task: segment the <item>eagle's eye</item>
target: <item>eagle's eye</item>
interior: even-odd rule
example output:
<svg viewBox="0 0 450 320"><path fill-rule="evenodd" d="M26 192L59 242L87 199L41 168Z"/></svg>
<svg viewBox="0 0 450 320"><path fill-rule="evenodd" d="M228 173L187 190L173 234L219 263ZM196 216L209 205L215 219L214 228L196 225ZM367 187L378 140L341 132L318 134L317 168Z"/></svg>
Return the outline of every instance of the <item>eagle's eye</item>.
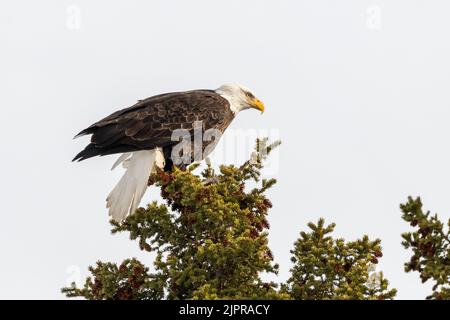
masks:
<svg viewBox="0 0 450 320"><path fill-rule="evenodd" d="M244 90L245 95L249 98L251 99L255 99L255 97L251 92L245 91Z"/></svg>

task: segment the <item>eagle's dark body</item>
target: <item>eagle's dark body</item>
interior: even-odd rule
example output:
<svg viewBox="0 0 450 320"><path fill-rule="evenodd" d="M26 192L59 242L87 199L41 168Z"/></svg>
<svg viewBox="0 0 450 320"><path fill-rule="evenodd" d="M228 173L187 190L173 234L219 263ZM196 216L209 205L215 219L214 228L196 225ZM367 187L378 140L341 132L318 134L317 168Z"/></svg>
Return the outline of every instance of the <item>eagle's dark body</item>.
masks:
<svg viewBox="0 0 450 320"><path fill-rule="evenodd" d="M149 177L160 170L171 171L174 164L179 168L183 169L193 161L199 161L212 151L225 130L240 111L251 108L264 112L264 106L249 89L239 85L225 84L215 90L197 90L162 94L138 101L135 105L115 112L81 131L77 136L92 134L90 143L73 160L81 161L96 156L101 156L113 154L121 154L112 167L112 170L121 164L125 171L123 175L106 199L106 205L109 210L109 214L115 221L121 221L137 209L148 185ZM200 129L202 134L199 138ZM190 146L185 144L190 142Z"/></svg>
<svg viewBox="0 0 450 320"><path fill-rule="evenodd" d="M79 161L96 156L100 156L118 153L132 152L142 150L150 150L157 147L162 148L166 162L165 171L173 166L170 158L172 147L180 141L172 141L172 132L177 129L188 129L192 137L194 130L194 122L201 121L204 131L213 128L223 132L229 125L234 117L227 100L212 90L196 90L192 91L170 93L158 95L139 101L134 106L117 111L80 132L77 136L92 134L91 143L72 160Z"/></svg>

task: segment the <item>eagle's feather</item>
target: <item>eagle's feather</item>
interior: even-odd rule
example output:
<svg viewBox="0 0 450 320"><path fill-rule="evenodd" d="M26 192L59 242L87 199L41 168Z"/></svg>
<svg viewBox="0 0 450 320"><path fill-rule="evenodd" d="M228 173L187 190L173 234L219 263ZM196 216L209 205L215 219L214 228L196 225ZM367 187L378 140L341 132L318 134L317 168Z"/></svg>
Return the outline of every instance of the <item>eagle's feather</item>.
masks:
<svg viewBox="0 0 450 320"><path fill-rule="evenodd" d="M114 220L119 221L123 220L128 215L136 210L146 190L149 176L153 172L158 168L162 169L164 166L164 158L160 148L156 148L152 150L145 150L133 152L129 158L121 156L117 162L122 163L126 171L118 183L110 193L106 200L109 210L109 214Z"/></svg>
<svg viewBox="0 0 450 320"><path fill-rule="evenodd" d="M176 129L188 129L193 135L194 121L202 121L205 130L215 128L223 132L234 118L234 113L230 110L228 100L211 90L195 90L185 92L164 94L142 100L133 106L116 112L80 132L77 136L92 134L91 143L72 160L81 161L88 158L100 155L101 156L116 153L131 152L141 150L149 150L159 147L164 149L175 145L179 141L172 141L172 132Z"/></svg>

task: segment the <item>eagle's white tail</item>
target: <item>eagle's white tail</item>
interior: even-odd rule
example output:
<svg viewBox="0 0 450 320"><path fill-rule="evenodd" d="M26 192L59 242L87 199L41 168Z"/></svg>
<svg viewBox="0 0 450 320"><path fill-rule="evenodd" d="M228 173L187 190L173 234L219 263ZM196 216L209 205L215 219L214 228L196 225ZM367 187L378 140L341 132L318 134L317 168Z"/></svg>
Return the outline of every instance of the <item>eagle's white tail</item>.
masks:
<svg viewBox="0 0 450 320"><path fill-rule="evenodd" d="M121 163L126 171L118 183L110 193L106 199L109 210L109 215L116 221L121 221L136 210L147 188L148 181L150 174L156 170L156 167L164 168L164 157L161 149L157 148L152 150L137 151L132 153L123 153L115 163L112 168L113 169Z"/></svg>

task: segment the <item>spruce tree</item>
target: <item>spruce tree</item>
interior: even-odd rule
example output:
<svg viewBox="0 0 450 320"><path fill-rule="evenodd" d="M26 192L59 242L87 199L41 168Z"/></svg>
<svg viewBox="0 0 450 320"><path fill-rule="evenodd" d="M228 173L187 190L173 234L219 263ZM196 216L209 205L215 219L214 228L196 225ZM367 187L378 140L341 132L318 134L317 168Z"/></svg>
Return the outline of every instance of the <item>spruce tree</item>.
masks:
<svg viewBox="0 0 450 320"><path fill-rule="evenodd" d="M193 173L198 165L193 165L184 171L175 168L172 172L159 172L150 178L149 183L160 188L164 204L152 202L145 208L140 208L120 224L111 220L112 233L125 232L139 244L140 249L149 252L156 252L153 271L135 259L128 259L119 264L100 262L89 268L91 276L87 278L82 289L74 285L61 290L69 297L83 297L87 299L318 299L391 299L396 291L388 288L387 280L372 281L371 267L381 255L380 240L370 241L367 237L353 242L346 242L341 239L333 240L330 235L335 225L324 227L323 219L316 225L310 223L311 233L302 233L292 252L294 264L292 275L287 283L282 285L262 280L261 273L277 274L278 268L268 244L268 212L273 205L264 193L276 183L276 179L261 179L262 162L280 142L268 144L267 139L257 140L256 148L250 159L240 166L222 164L217 172L210 164L199 174Z"/></svg>
<svg viewBox="0 0 450 320"><path fill-rule="evenodd" d="M317 224L309 223L310 232L300 232L300 238L294 243L294 248L291 252L293 255L291 259L294 265L291 271L291 276L283 287L283 291L287 292L292 298L301 300L310 299L346 299L360 300L377 299L392 299L396 294L396 289L388 289L388 282L383 276L382 272L375 272L374 267L382 256L382 252L379 238L371 242L367 236L355 241L347 242L343 239L334 239L331 235L335 227L335 223L325 226L324 219L320 219Z"/></svg>
<svg viewBox="0 0 450 320"><path fill-rule="evenodd" d="M415 199L409 197L407 202L400 206L403 213L402 218L412 226L415 230L412 232L406 232L402 234L403 241L402 244L407 249L411 249L413 254L409 261L405 265L405 271L408 272L414 271L419 273L422 282L432 281L434 284L432 288L432 294L426 297L428 299L450 299L450 236L449 232L450 224L450 218L447 224L447 231L444 230L444 223L439 220L437 214L431 215L429 211L424 212L422 208L422 202L419 197Z"/></svg>

